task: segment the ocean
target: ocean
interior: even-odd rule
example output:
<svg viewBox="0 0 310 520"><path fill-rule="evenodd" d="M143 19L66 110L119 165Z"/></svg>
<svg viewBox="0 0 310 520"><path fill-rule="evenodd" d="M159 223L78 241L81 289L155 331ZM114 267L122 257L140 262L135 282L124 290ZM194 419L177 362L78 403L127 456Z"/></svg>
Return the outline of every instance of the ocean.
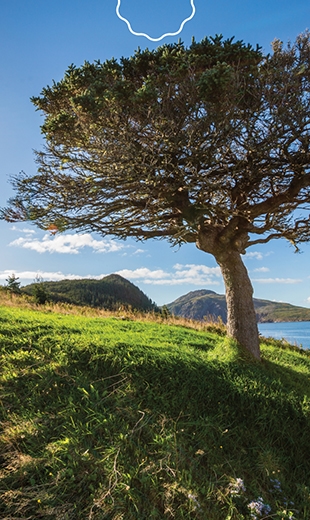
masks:
<svg viewBox="0 0 310 520"><path fill-rule="evenodd" d="M272 337L278 339L286 339L289 343L294 344L301 346L306 349L310 349L310 321L305 322L293 322L271 323L259 323L258 326L259 331L263 336L268 337Z"/></svg>

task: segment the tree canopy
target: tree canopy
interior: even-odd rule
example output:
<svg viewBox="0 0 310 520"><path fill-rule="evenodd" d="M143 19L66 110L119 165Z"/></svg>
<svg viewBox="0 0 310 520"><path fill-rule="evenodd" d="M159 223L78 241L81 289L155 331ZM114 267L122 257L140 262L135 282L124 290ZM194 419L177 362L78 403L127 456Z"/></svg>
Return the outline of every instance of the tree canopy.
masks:
<svg viewBox="0 0 310 520"><path fill-rule="evenodd" d="M46 143L45 149L36 153L38 172L34 175L20 174L12 180L17 193L3 213L7 221L31 220L44 229L85 229L122 238L132 236L139 239L166 238L173 243L194 242L200 249L213 255L221 267L226 286L230 334L250 349L249 343L256 343L254 356L259 357L257 327L249 327L248 340L244 337L246 325L239 325L244 319L235 318L235 325L230 327L232 316L245 314L252 297L251 286L239 257L252 245L284 237L296 245L310 238L310 219L306 211L310 206L310 35L306 32L298 37L295 43L286 47L278 40L273 41L273 52L265 56L260 48L218 36L193 43L187 48L181 43L162 46L155 50L138 50L132 57L69 67L62 80L43 89L40 96L32 98L34 104L45 116L42 130ZM241 277L249 297L238 295L238 304L229 303L231 293L236 296ZM247 323L255 318L254 309Z"/></svg>
<svg viewBox="0 0 310 520"><path fill-rule="evenodd" d="M6 279L7 283L6 287L5 285L6 290L10 291L12 293L16 294L20 294L21 292L20 286L19 277L16 277L16 275L14 273Z"/></svg>

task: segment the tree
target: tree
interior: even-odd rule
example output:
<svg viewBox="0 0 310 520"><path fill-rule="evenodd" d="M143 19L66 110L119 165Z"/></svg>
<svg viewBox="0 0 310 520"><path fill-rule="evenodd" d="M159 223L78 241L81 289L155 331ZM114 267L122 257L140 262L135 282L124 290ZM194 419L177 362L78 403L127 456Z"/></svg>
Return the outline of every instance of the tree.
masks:
<svg viewBox="0 0 310 520"><path fill-rule="evenodd" d="M268 243L272 239L285 238L296 246L310 237L310 220L305 212L310 202L309 144L310 124L310 35L306 33L299 36L294 44L284 48L280 40L273 41L273 53L265 56L259 48L219 36L192 43L188 49L181 43L162 46L153 51L139 49L132 57L85 64L80 67L70 66L62 80L47 87L31 101L45 116L42 130L47 146L37 153L38 173L32 176L22 173L11 181L17 193L2 214L7 221L31 220L44 229L82 229L123 238L130 236L138 239L167 238L172 244L193 243L201 250L214 256L221 269L225 283L228 312L228 334L259 359L260 355L252 285L241 257L251 245Z"/></svg>
<svg viewBox="0 0 310 520"><path fill-rule="evenodd" d="M168 305L163 305L161 308L161 314L163 318L163 319L167 320L171 315L171 313L167 306Z"/></svg>
<svg viewBox="0 0 310 520"><path fill-rule="evenodd" d="M33 294L35 303L39 305L43 305L48 302L49 298L49 295L44 284L43 278L38 275L37 275L34 281L33 290Z"/></svg>
<svg viewBox="0 0 310 520"><path fill-rule="evenodd" d="M16 294L20 294L21 292L20 287L20 283L22 282L18 282L19 279L14 273L6 279L7 284L6 289L12 293Z"/></svg>

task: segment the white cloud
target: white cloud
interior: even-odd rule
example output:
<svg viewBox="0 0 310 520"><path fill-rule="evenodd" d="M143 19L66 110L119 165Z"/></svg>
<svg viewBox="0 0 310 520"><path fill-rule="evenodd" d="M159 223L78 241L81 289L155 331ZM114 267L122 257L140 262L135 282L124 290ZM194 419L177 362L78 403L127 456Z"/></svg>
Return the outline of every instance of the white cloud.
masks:
<svg viewBox="0 0 310 520"><path fill-rule="evenodd" d="M21 229L15 226L12 226L10 229L13 231L17 231L21 233L26 233L24 234L32 235L36 233L36 231L34 230L29 228L25 228Z"/></svg>
<svg viewBox="0 0 310 520"><path fill-rule="evenodd" d="M261 268L257 268L252 271L254 272L269 272L270 270L269 268L265 267L259 267Z"/></svg>
<svg viewBox="0 0 310 520"><path fill-rule="evenodd" d="M141 254L145 252L143 249L138 249L131 254L136 255L137 255Z"/></svg>
<svg viewBox="0 0 310 520"><path fill-rule="evenodd" d="M42 271L41 270L35 271L20 271L8 270L0 271L0 280L5 280L13 274L18 278L22 280L30 280L32 281L38 276L45 281L57 281L67 279L71 280L80 279L100 279L107 275L106 274L96 275L87 275L65 274L59 271L58 272Z"/></svg>
<svg viewBox="0 0 310 520"><path fill-rule="evenodd" d="M133 270L125 269L121 270L116 273L130 280L142 283L156 285L166 285L168 286L175 285L189 284L201 287L220 284L218 280L221 276L219 267L215 267L211 268L203 265L188 264L184 265L180 264L175 264L172 272L165 271L161 269L150 270L149 268L143 267ZM73 280L78 279L102 279L107 274L90 275L65 274L61 272L43 271L24 271L4 270L0 272L0 280L5 280L14 273L20 280L32 282L38 276L46 281L57 281L66 279Z"/></svg>
<svg viewBox="0 0 310 520"><path fill-rule="evenodd" d="M303 281L301 279L283 278L263 278L259 279L254 279L251 281L266 284L275 284L273 283L280 284L295 284L300 283Z"/></svg>
<svg viewBox="0 0 310 520"><path fill-rule="evenodd" d="M245 256L246 259L252 259L254 258L258 260L262 260L263 258L263 254L261 252L255 251L251 251L253 252L247 252Z"/></svg>
<svg viewBox="0 0 310 520"><path fill-rule="evenodd" d="M309 298L308 296L307 301L310 302L310 297Z"/></svg>
<svg viewBox="0 0 310 520"><path fill-rule="evenodd" d="M35 251L39 253L57 253L78 254L83 247L88 247L99 253L106 253L115 252L121 250L124 246L121 244L108 239L95 240L88 232L84 234L68 234L53 236L53 237L49 234L45 234L41 240L28 237L25 238L21 237L15 240L8 245L15 246Z"/></svg>
<svg viewBox="0 0 310 520"><path fill-rule="evenodd" d="M176 264L173 266L174 272L168 272L161 269L152 270L148 268L144 267L133 270L126 269L116 272L120 275L131 280L140 280L141 283L156 285L175 285L190 284L198 286L215 285L219 284L217 278L221 277L220 268L216 267L211 268L204 265L188 264L184 265L180 264Z"/></svg>
<svg viewBox="0 0 310 520"><path fill-rule="evenodd" d="M117 272L117 274L118 274L126 278L137 279L143 279L147 278L157 280L155 279L160 279L165 278L170 276L170 274L166 273L162 270L161 269L157 270L152 270L142 267L144 268L139 268L134 270L124 269Z"/></svg>

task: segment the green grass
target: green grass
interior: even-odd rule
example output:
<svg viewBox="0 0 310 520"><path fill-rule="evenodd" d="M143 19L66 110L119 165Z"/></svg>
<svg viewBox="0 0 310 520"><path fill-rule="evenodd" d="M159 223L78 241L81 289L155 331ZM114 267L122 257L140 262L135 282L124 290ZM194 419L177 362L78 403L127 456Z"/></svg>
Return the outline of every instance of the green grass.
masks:
<svg viewBox="0 0 310 520"><path fill-rule="evenodd" d="M262 345L263 363L251 363L245 360L233 343L215 333L162 323L69 315L3 306L0 311L1 385L1 431L0 517L7 520L24 519L138 520L157 519L239 520L251 518L248 504L260 497L272 508L256 518L292 519L310 519L310 355L278 341L269 341ZM246 490L236 494L238 478L243 480Z"/></svg>

